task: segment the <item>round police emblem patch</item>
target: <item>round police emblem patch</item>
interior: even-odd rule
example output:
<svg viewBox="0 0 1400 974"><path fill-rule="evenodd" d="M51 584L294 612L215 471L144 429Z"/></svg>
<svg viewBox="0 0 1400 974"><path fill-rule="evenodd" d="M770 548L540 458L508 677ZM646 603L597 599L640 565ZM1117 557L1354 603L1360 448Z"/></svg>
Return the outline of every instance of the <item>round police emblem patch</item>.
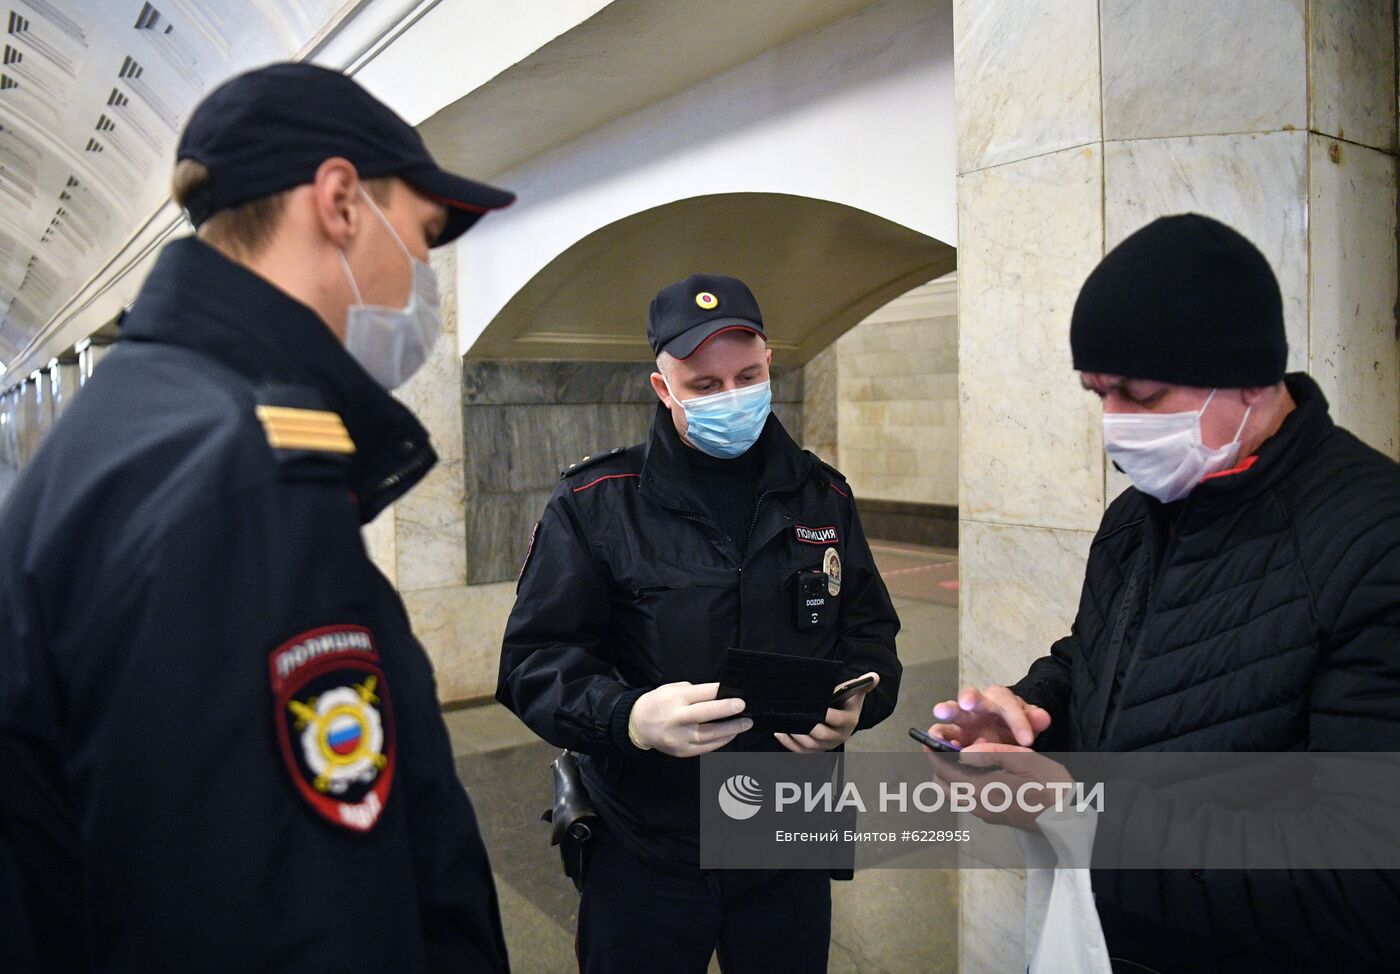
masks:
<svg viewBox="0 0 1400 974"><path fill-rule="evenodd" d="M826 574L829 594L833 597L839 595L841 588L842 567L838 551L835 547L828 547L824 553L823 570Z"/></svg>
<svg viewBox="0 0 1400 974"><path fill-rule="evenodd" d="M371 631L361 626L337 625L304 632L283 644L269 656L276 725L284 760L297 790L312 809L333 824L354 831L369 831L381 816L393 781L395 749L391 704Z"/></svg>

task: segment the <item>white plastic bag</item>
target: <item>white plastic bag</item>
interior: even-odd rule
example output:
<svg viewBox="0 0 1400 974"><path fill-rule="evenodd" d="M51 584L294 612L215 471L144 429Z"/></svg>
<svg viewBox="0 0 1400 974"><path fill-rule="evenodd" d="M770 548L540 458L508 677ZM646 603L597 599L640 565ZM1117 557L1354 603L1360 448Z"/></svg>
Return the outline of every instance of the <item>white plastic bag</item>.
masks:
<svg viewBox="0 0 1400 974"><path fill-rule="evenodd" d="M1099 814L1094 809L1057 811L1049 808L1036 819L1042 835L1018 832L1017 836L1025 859L1027 888L1025 934L1027 968L1030 974L1112 974L1109 957L1093 896L1089 869L1061 866L1060 863L1089 863Z"/></svg>

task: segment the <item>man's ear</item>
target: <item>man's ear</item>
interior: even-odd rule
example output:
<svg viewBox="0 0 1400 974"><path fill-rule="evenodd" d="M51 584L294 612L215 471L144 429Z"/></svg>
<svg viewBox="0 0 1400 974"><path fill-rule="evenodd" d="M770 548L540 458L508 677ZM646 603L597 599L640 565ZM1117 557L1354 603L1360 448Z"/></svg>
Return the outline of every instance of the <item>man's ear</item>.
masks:
<svg viewBox="0 0 1400 974"><path fill-rule="evenodd" d="M667 389L664 378L660 372L653 372L650 377L651 385L655 393L666 408L670 409L672 404L670 395Z"/></svg>
<svg viewBox="0 0 1400 974"><path fill-rule="evenodd" d="M324 161L318 168L311 184L316 220L325 236L341 249L345 248L358 232L362 213L357 204L360 184L357 172L351 162L339 157L334 157Z"/></svg>
<svg viewBox="0 0 1400 974"><path fill-rule="evenodd" d="M772 351L770 347L765 347L766 365L771 371L772 359Z"/></svg>

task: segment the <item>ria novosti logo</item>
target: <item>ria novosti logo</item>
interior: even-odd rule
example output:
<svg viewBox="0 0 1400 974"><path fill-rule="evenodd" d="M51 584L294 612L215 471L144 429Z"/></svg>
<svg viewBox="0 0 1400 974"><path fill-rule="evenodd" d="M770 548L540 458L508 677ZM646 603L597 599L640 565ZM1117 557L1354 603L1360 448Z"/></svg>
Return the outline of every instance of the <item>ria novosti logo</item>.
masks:
<svg viewBox="0 0 1400 974"><path fill-rule="evenodd" d="M746 820L757 814L763 804L763 790L758 781L751 776L739 774L730 777L720 786L718 800L721 810L730 818L739 821Z"/></svg>

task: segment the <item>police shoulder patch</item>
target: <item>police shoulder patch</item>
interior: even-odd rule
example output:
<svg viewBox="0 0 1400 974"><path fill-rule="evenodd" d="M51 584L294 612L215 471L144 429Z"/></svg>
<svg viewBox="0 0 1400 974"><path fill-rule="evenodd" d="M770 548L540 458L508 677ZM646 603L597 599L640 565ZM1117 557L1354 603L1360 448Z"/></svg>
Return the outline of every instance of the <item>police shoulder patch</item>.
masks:
<svg viewBox="0 0 1400 974"><path fill-rule="evenodd" d="M616 457L625 452L626 448L619 447L610 450L586 456L574 463L568 465L560 474L560 478L564 479L582 471Z"/></svg>
<svg viewBox="0 0 1400 974"><path fill-rule="evenodd" d="M310 808L331 824L355 832L371 831L382 814L390 792L395 770L396 744L390 696L371 631L363 626L343 624L320 627L297 635L274 650L268 657L276 729L284 761L295 788Z"/></svg>
<svg viewBox="0 0 1400 974"><path fill-rule="evenodd" d="M258 390L255 412L271 447L283 457L289 452L309 452L348 457L357 451L340 415L326 408L323 398L315 390L296 386L265 386Z"/></svg>
<svg viewBox="0 0 1400 974"><path fill-rule="evenodd" d="M844 498L849 498L850 490L844 475L836 468L811 451L803 451L809 453L815 462L814 476L825 479L827 486Z"/></svg>

